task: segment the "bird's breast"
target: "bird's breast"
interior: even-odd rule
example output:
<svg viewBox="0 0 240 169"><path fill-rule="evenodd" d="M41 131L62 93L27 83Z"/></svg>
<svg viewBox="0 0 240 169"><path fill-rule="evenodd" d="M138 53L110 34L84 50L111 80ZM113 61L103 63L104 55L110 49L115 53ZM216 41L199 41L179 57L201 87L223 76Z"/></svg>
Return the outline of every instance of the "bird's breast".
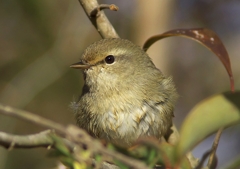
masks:
<svg viewBox="0 0 240 169"><path fill-rule="evenodd" d="M133 104L117 102L102 111L100 106L99 108L99 112L96 112L95 116L95 120L90 121L89 128L91 132L95 132L98 137L117 144L123 146L128 146L135 142L139 137L146 136L153 136L159 139L168 127L162 117L161 108L154 108L148 104L143 102L141 105L133 105ZM93 122L98 124L96 125L90 124Z"/></svg>

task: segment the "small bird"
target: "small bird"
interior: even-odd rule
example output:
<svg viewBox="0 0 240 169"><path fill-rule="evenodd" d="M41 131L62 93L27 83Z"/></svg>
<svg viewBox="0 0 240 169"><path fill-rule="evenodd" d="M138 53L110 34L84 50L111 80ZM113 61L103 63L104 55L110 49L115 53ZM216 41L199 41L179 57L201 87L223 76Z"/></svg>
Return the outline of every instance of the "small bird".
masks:
<svg viewBox="0 0 240 169"><path fill-rule="evenodd" d="M159 139L167 133L172 124L173 112L175 102L178 96L172 78L165 77L160 70L156 68L148 55L138 46L128 40L117 38L99 40L86 48L81 57L79 62L71 65L72 68L83 69L84 79L85 82L79 100L72 102L71 105L75 114L78 126L84 129L93 136L107 141L122 147L130 147L139 137L154 137Z"/></svg>

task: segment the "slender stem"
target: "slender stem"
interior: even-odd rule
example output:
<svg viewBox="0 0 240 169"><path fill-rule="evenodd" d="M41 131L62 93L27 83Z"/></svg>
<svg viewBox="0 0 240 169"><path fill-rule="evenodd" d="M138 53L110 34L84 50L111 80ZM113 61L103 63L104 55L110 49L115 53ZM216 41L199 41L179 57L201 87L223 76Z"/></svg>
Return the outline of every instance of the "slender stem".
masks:
<svg viewBox="0 0 240 169"><path fill-rule="evenodd" d="M53 129L57 131L58 133L65 134L65 127L62 125L50 120L46 119L35 114L33 114L29 112L22 110L13 108L9 106L5 106L1 104L0 103L0 108L1 114L6 114L4 115L16 117L20 119L26 120L33 123L43 126L47 128Z"/></svg>
<svg viewBox="0 0 240 169"><path fill-rule="evenodd" d="M101 36L103 38L119 38L118 34L117 33L102 10L100 10L101 9L101 5L98 4L97 0L79 0L80 3L84 10L86 14ZM95 16L97 17L92 17L93 13L97 14ZM109 7L109 9L114 9L113 7ZM92 11L97 11L98 12L94 12Z"/></svg>
<svg viewBox="0 0 240 169"><path fill-rule="evenodd" d="M212 151L209 158L207 166L210 168L215 168L216 162L216 150L217 150L220 138L223 131L223 128L220 128L217 133L214 140L212 147Z"/></svg>
<svg viewBox="0 0 240 169"><path fill-rule="evenodd" d="M27 148L44 147L48 147L54 144L53 140L49 137L49 135L54 133L54 132L50 130L47 130L36 134L20 136L7 133L3 132L0 132L0 145L4 146L4 147L9 149L18 148Z"/></svg>
<svg viewBox="0 0 240 169"><path fill-rule="evenodd" d="M100 4L98 7L94 8L90 14L91 17L97 17L99 12L104 9L108 9L113 11L117 11L119 9L116 5L112 4L111 5L105 4Z"/></svg>
<svg viewBox="0 0 240 169"><path fill-rule="evenodd" d="M118 160L134 169L147 169L148 167L140 161L133 159L115 151L107 150L98 140L93 138L84 131L76 126L72 125L65 126L31 113L29 112L13 108L9 106L5 106L0 103L0 114L4 114L4 115L16 117L20 119L26 120L35 124L43 126L47 128L53 129L56 133L62 135L68 139L67 144L64 141L68 148L72 147L72 148L77 146L86 145L88 150L93 154L102 154L103 156ZM16 148L22 148L41 147L52 146L53 140L50 140L51 137L48 137L51 132L46 130L45 132L39 133L35 135L21 136L12 135L1 132L0 135L0 144L9 149ZM33 142L35 141L40 141L37 143Z"/></svg>

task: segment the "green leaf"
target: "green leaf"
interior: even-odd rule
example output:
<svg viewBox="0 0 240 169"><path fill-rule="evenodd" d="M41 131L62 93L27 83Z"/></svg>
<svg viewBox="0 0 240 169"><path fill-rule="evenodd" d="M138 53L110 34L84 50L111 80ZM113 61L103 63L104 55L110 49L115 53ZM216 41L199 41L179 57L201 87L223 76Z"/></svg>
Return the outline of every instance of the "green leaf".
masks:
<svg viewBox="0 0 240 169"><path fill-rule="evenodd" d="M183 156L201 141L205 138L211 134L215 132L220 128L224 128L240 122L240 91L233 93L225 93L216 95L206 99L201 102L194 107L184 121L180 131L180 138L179 142L177 146L177 152L178 158Z"/></svg>
<svg viewBox="0 0 240 169"><path fill-rule="evenodd" d="M191 166L188 159L184 156L180 158L176 158L176 151L175 146L167 143L165 143L164 142L159 145L159 150L158 158L160 163L165 165L165 168L176 168L187 169L191 169Z"/></svg>
<svg viewBox="0 0 240 169"><path fill-rule="evenodd" d="M55 143L54 144L55 148L59 154L59 155L68 156L66 157L71 156L72 156L69 150L66 146L61 138L55 135L52 135L52 139L53 139Z"/></svg>
<svg viewBox="0 0 240 169"><path fill-rule="evenodd" d="M146 163L149 168L154 168L155 165L160 166L164 166L164 168L176 168L187 169L191 169L190 163L186 157L180 158L181 159L176 159L176 150L175 145L170 144L166 142L163 142L159 143L159 140L157 140L153 138L142 138L137 141L137 144L128 150L128 155L135 158L140 160L145 163Z"/></svg>
<svg viewBox="0 0 240 169"><path fill-rule="evenodd" d="M54 150L49 153L48 152L48 156L53 157L58 157L59 160L66 166L70 168L74 168L74 169L77 167L74 167L79 165L76 165L77 163L74 158L70 151L66 146L63 141L59 136L55 135L51 135L51 137L54 141Z"/></svg>

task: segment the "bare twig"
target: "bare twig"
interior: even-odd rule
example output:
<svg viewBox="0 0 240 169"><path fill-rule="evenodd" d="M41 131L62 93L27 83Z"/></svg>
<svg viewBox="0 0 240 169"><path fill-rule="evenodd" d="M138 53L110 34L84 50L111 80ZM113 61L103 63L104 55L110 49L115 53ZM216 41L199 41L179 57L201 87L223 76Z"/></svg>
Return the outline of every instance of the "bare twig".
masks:
<svg viewBox="0 0 240 169"><path fill-rule="evenodd" d="M104 9L108 9L113 11L117 11L119 9L116 5L112 4L111 5L105 4L100 4L100 5L92 10L90 14L91 17L97 17L99 12Z"/></svg>
<svg viewBox="0 0 240 169"><path fill-rule="evenodd" d="M98 4L97 0L79 0L80 3L84 10L86 14L101 36L103 38L119 38L119 37L115 30L104 13L104 12L99 10L99 11L96 9L100 9L101 7L102 6ZM97 14L96 17L92 17L91 15L92 13L96 13ZM97 10L97 12L92 12L95 11Z"/></svg>
<svg viewBox="0 0 240 169"><path fill-rule="evenodd" d="M141 162L130 157L128 157L120 153L106 149L99 141L90 137L87 133L83 133L81 129L80 129L76 126L73 125L69 125L67 129L69 134L68 136L72 138L69 139L72 140L77 144L79 144L81 143L86 145L89 150L93 153L99 153L103 155L119 161L127 165L132 168L141 169L147 169L148 167L144 164Z"/></svg>
<svg viewBox="0 0 240 169"><path fill-rule="evenodd" d="M31 148L44 147L50 149L48 148L53 148L55 147L55 143L51 136L52 135L53 135L56 133L52 130L46 130L39 133L27 135L16 135L3 132L0 132L0 145L10 150L14 148ZM73 150L75 145L74 145L69 141L65 139L63 139L64 144L72 151Z"/></svg>
<svg viewBox="0 0 240 169"><path fill-rule="evenodd" d="M53 140L49 137L49 134L53 134L54 132L50 130L47 130L36 134L21 136L10 134L4 132L0 132L0 145L4 146L4 147L9 149L16 148L29 148L44 147L48 147L53 145L54 144Z"/></svg>
<svg viewBox="0 0 240 169"><path fill-rule="evenodd" d="M217 150L220 138L223 131L223 128L220 128L217 133L214 140L212 147L212 151L209 158L207 166L212 169L212 168L216 168L217 163L216 160L217 160L216 155L216 150Z"/></svg>
<svg viewBox="0 0 240 169"><path fill-rule="evenodd" d="M200 162L199 163L195 168L196 169L201 169L202 168L204 163L208 156L212 153L212 149L210 150L207 151L207 153L206 151L202 157Z"/></svg>
<svg viewBox="0 0 240 169"><path fill-rule="evenodd" d="M220 128L217 133L214 140L211 150L208 151L204 153L204 154L201 160L198 165L195 169L201 169L204 163L208 156L209 156L208 165L207 163L207 168L212 169L216 168L217 163L216 160L217 160L216 155L216 151L218 146L222 131L223 131L223 128Z"/></svg>
<svg viewBox="0 0 240 169"><path fill-rule="evenodd" d="M55 130L55 132L67 138L71 143L73 147L82 145L87 147L86 148L93 154L100 154L111 159L115 159L135 169L147 169L146 165L139 161L126 156L117 152L106 149L98 140L93 138L89 135L83 130L78 127L73 125L69 125L66 127L62 125L34 114L29 113L29 112L13 108L8 106L4 106L0 104L0 113L3 114L10 116L16 117L33 123L39 125ZM17 139L18 138L19 138L23 140L28 138L23 138L24 136L19 137L15 136L12 136L12 138L15 138L13 142L10 140L4 140L1 142L7 142L11 143L10 147L15 148L17 148L16 143L19 143ZM25 145L28 144L27 146L37 146L36 144L32 142L26 143L25 141ZM40 136L44 138L39 138L40 140L45 138L46 140L46 132L45 135ZM51 146L51 141L48 140L50 144ZM43 142L39 142L42 144L43 146ZM7 146L4 147L9 147L9 145Z"/></svg>
<svg viewBox="0 0 240 169"><path fill-rule="evenodd" d="M65 133L65 127L53 121L46 119L35 114L32 114L26 111L18 109L13 108L9 106L5 106L1 104L0 105L1 114L6 114L4 115L16 117L20 119L26 120L33 123L46 127L46 128L55 129L58 133L63 134Z"/></svg>

